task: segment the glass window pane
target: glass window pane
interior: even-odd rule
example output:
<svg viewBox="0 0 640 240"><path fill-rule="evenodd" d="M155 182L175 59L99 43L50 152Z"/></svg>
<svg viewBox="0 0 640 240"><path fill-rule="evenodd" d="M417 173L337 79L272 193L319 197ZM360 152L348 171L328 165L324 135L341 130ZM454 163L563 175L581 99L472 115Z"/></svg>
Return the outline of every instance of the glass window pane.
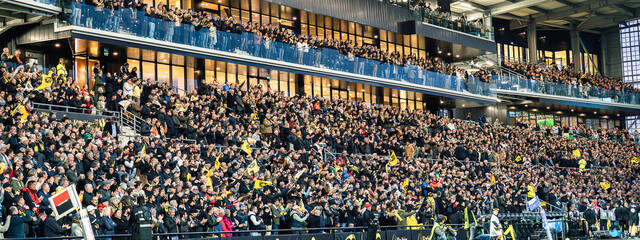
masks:
<svg viewBox="0 0 640 240"><path fill-rule="evenodd" d="M157 54L159 64L160 63L169 64L170 62L170 55L169 53L159 52Z"/></svg>
<svg viewBox="0 0 640 240"><path fill-rule="evenodd" d="M178 93L184 94L187 89L186 90L185 83L185 76L184 67L180 66L172 66L172 73L171 71L172 79L171 77L172 82L172 86L176 89Z"/></svg>
<svg viewBox="0 0 640 240"><path fill-rule="evenodd" d="M155 75L155 63L149 62L143 62L142 65L142 69L143 75L142 75L144 80L149 80L154 81L156 80Z"/></svg>
<svg viewBox="0 0 640 240"><path fill-rule="evenodd" d="M155 52L150 50L147 50L143 49L142 52L142 59L146 61L155 61Z"/></svg>
<svg viewBox="0 0 640 240"><path fill-rule="evenodd" d="M157 78L158 82L163 83L169 83L170 81L170 70L169 65L163 64L158 64L157 67L157 74L158 74Z"/></svg>
<svg viewBox="0 0 640 240"><path fill-rule="evenodd" d="M140 52L141 52L139 48L128 47L126 52L127 56L127 58L131 58L138 59L140 58Z"/></svg>
<svg viewBox="0 0 640 240"><path fill-rule="evenodd" d="M172 54L172 65L179 65L183 66L184 64L184 56L175 54Z"/></svg>

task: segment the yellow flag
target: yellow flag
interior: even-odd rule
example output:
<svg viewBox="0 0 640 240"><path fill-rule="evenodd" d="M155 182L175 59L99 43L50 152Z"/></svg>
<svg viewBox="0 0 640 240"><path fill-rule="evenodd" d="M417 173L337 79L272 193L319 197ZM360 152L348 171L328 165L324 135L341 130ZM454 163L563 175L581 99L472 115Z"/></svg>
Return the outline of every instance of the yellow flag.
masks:
<svg viewBox="0 0 640 240"><path fill-rule="evenodd" d="M140 154L142 157L146 156L146 145L143 145L143 147L140 152Z"/></svg>
<svg viewBox="0 0 640 240"><path fill-rule="evenodd" d="M260 189L264 187L265 186L273 185L272 184L272 182L268 181L259 180L255 180L254 183L254 189Z"/></svg>
<svg viewBox="0 0 640 240"><path fill-rule="evenodd" d="M248 166L246 171L247 175L251 176L255 174L260 171L260 169L255 159L249 166Z"/></svg>
<svg viewBox="0 0 640 240"><path fill-rule="evenodd" d="M602 181L601 183L600 181L600 186L601 186L603 190L607 191L610 187L610 184L608 182Z"/></svg>
<svg viewBox="0 0 640 240"><path fill-rule="evenodd" d="M496 182L495 177L496 176L492 175L491 174L490 179L491 184L494 184Z"/></svg>
<svg viewBox="0 0 640 240"><path fill-rule="evenodd" d="M244 140L243 145L242 143L241 150L242 150L246 153L250 155L252 154L252 148L251 150L250 145L248 141L246 140Z"/></svg>
<svg viewBox="0 0 640 240"><path fill-rule="evenodd" d="M408 187L409 183L409 179L407 178L406 177L402 183L402 186L404 189L406 191Z"/></svg>
<svg viewBox="0 0 640 240"><path fill-rule="evenodd" d="M25 106L21 104L17 104L19 105L11 112L11 117L12 115L13 117L18 110L21 114L21 123L25 123L26 122L29 115L29 112L27 111Z"/></svg>
<svg viewBox="0 0 640 240"><path fill-rule="evenodd" d="M143 145L143 147L139 153L139 157L136 159L136 163L137 162L143 159L146 155L146 145Z"/></svg>
<svg viewBox="0 0 640 240"><path fill-rule="evenodd" d="M391 153L389 162L390 166L396 166L394 165L398 164L398 158L397 158L395 153L393 150L392 153Z"/></svg>
<svg viewBox="0 0 640 240"><path fill-rule="evenodd" d="M104 128L106 124L106 122L104 118L102 118L98 120L99 125L101 129L105 129Z"/></svg>
<svg viewBox="0 0 640 240"><path fill-rule="evenodd" d="M572 155L578 158L581 157L581 153L579 149L576 149L572 151Z"/></svg>
<svg viewBox="0 0 640 240"><path fill-rule="evenodd" d="M509 226L505 232L504 233L505 237L508 234L510 234L512 240L516 240L513 226L511 225L509 225Z"/></svg>
<svg viewBox="0 0 640 240"><path fill-rule="evenodd" d="M218 155L220 156L216 157L214 164L214 166L215 170L219 170L220 168L220 164L221 166L219 159L220 159L222 155Z"/></svg>
<svg viewBox="0 0 640 240"><path fill-rule="evenodd" d="M212 184L211 176L213 175L214 169L212 168L213 169L209 169L205 175L207 180L206 181L205 185L209 187L210 186L212 186L213 182ZM204 168L203 170L205 170Z"/></svg>
<svg viewBox="0 0 640 240"><path fill-rule="evenodd" d="M518 155L515 160L516 163L518 163L522 161L522 157L519 155Z"/></svg>
<svg viewBox="0 0 640 240"><path fill-rule="evenodd" d="M52 83L53 81L51 76L53 72L50 71L49 74L45 75L42 76L42 82L35 90L39 91L47 88L52 85Z"/></svg>
<svg viewBox="0 0 640 240"><path fill-rule="evenodd" d="M640 159L637 158L639 157L634 157L631 159L631 163L634 164L640 163Z"/></svg>

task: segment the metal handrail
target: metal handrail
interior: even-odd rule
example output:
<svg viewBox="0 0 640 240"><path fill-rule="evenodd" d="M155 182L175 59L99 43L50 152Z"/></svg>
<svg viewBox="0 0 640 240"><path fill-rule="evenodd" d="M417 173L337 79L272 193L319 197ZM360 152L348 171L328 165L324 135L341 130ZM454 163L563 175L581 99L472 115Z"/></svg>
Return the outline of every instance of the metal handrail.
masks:
<svg viewBox="0 0 640 240"><path fill-rule="evenodd" d="M185 139L177 138L173 138L163 137L165 138L159 137L144 136L140 134L131 135L133 134L118 134L118 136L133 138L140 137L145 137L149 138L160 139L164 141L170 141L172 140L182 142L186 144L196 144L196 140L192 139L188 139L184 138ZM253 149L257 149L259 148L255 148Z"/></svg>
<svg viewBox="0 0 640 240"><path fill-rule="evenodd" d="M189 232L167 233L152 233L153 237L187 236L194 236L213 235L230 233L235 234L261 233L278 232L296 232L296 234L286 234L289 235L301 235L314 234L312 233L303 233L307 231L327 231L331 233L345 233L365 231L369 229L368 227L330 227L328 228L310 228L288 229L257 230L245 230L227 231L205 232ZM423 230L425 229L429 230L435 225L431 224L418 224L416 225L406 225L384 226L378 226L378 231L392 230L401 229L409 231ZM19 240L35 239L40 240L52 240L75 239L81 239L81 236L68 236L66 237L50 237L28 238L15 238ZM126 238L134 236L131 234L112 234L110 235L101 235L95 236L95 239L122 237ZM446 224L446 226L462 227L464 224Z"/></svg>
<svg viewBox="0 0 640 240"><path fill-rule="evenodd" d="M123 126L127 126L132 128L136 134L140 134L142 129L142 124L144 121L142 118L127 110L121 107L120 112L120 117L121 115L120 121L120 125Z"/></svg>
<svg viewBox="0 0 640 240"><path fill-rule="evenodd" d="M118 112L105 110L97 110L89 108L81 108L61 105L47 104L43 103L31 102L32 109L60 112L69 113L77 113L93 115L97 116L114 117L119 117L120 114Z"/></svg>

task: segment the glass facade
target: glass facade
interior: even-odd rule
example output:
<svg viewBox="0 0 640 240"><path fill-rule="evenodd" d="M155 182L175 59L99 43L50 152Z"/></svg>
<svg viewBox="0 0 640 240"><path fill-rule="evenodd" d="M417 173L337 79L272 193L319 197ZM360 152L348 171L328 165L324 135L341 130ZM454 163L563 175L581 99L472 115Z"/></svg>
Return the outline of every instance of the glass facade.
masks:
<svg viewBox="0 0 640 240"><path fill-rule="evenodd" d="M620 33L622 65L622 69L623 81L632 84L637 88L640 88L640 20L635 20L620 25Z"/></svg>
<svg viewBox="0 0 640 240"><path fill-rule="evenodd" d="M195 87L195 70L194 66L195 62L193 57L187 57L179 55L143 49L128 47L126 50L127 61L130 71L135 68L138 74L143 80L155 82L167 83L179 93L183 94L187 91L192 91Z"/></svg>
<svg viewBox="0 0 640 240"><path fill-rule="evenodd" d="M525 110L515 110L515 107L510 107L508 114L508 121L509 125L528 124L536 124L544 126L551 126L555 125L561 127L569 127L582 126L594 129L607 129L620 128L621 121L617 119L612 119L608 116L599 116L601 117L589 116L583 113L568 115L561 111L552 112L540 111L534 108Z"/></svg>
<svg viewBox="0 0 640 240"><path fill-rule="evenodd" d="M565 67L572 62L572 50L563 50L555 51L537 50L538 60L543 62L548 65L554 64ZM527 47L522 47L514 45L498 43L497 46L499 56L503 59L518 62L528 62L528 58L527 55L529 51ZM582 53L584 72L594 74L598 72L598 55L594 54Z"/></svg>
<svg viewBox="0 0 640 240"><path fill-rule="evenodd" d="M623 81L631 84L636 88L640 88L640 20L633 20L619 25L620 31L620 40L622 64L622 75ZM640 129L640 124L638 121L638 115L634 116L626 116L626 123L627 129L631 132L638 132Z"/></svg>

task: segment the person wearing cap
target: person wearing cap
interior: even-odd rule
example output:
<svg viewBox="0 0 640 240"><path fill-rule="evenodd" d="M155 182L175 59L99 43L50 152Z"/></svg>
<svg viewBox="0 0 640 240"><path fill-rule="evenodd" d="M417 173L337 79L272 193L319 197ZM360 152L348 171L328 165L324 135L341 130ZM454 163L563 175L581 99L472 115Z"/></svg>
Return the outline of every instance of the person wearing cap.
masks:
<svg viewBox="0 0 640 240"><path fill-rule="evenodd" d="M294 205L292 208L291 218L292 218L291 224L291 228L294 229L300 229L305 225L306 221L309 216L309 213L307 212L298 205Z"/></svg>

